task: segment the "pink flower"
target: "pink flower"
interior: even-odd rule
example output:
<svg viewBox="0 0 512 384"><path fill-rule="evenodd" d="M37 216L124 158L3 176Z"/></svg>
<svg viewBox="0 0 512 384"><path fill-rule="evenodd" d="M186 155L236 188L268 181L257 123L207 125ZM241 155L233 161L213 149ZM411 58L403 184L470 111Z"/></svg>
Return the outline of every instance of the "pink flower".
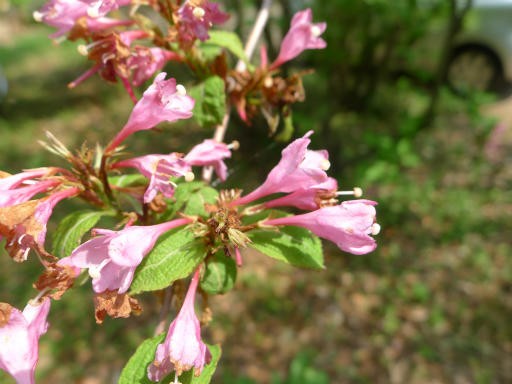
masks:
<svg viewBox="0 0 512 384"><path fill-rule="evenodd" d="M110 19L103 16L111 10L117 9L120 5L130 4L128 0L117 1L100 1L92 2L76 0L51 0L38 11L34 12L33 16L36 21L42 22L58 29L56 32L49 36L55 38L62 36L69 32L75 25L79 19L84 18L88 29L95 32L117 26L131 24L131 21Z"/></svg>
<svg viewBox="0 0 512 384"><path fill-rule="evenodd" d="M312 13L311 9L306 9L295 14L292 20L290 29L283 39L278 57L271 65L269 69L275 69L284 63L293 59L307 49L321 49L326 47L326 43L323 39L319 37L326 29L326 22L312 24Z"/></svg>
<svg viewBox="0 0 512 384"><path fill-rule="evenodd" d="M43 180L45 181L40 181L33 184L22 187L6 190L0 190L0 207L10 206L22 203L27 201L37 194L44 192L53 187L61 183L57 180Z"/></svg>
<svg viewBox="0 0 512 384"><path fill-rule="evenodd" d="M380 230L380 226L375 223L376 212L374 207L377 203L367 200L353 200L346 201L337 206L325 207L305 214L272 219L264 221L263 225L287 225L303 227L311 231L317 235L333 242L342 250L350 253L359 255L368 253L372 251L376 248L376 241L369 235L376 235Z"/></svg>
<svg viewBox="0 0 512 384"><path fill-rule="evenodd" d="M47 175L51 172L51 168L40 168L34 169L26 170L20 173L14 175L10 175L0 178L0 191L10 190L17 187L26 181L36 178L42 177Z"/></svg>
<svg viewBox="0 0 512 384"><path fill-rule="evenodd" d="M329 204L331 202L337 202L336 198L336 194L338 186L336 180L330 177L325 182L305 188L300 188L289 194L273 200L268 201L264 203L265 208L270 208L286 206L292 206L304 210L315 210Z"/></svg>
<svg viewBox="0 0 512 384"><path fill-rule="evenodd" d="M286 147L282 152L282 157L280 161L270 172L262 185L249 194L233 202L234 205L246 204L253 201L268 195L275 193L283 192L287 193L313 186L327 181L328 177L325 172L329 167L328 154L326 150L316 151L306 150L310 142L309 136L314 132L310 131L301 138L295 140Z"/></svg>
<svg viewBox="0 0 512 384"><path fill-rule="evenodd" d="M158 345L155 356L155 360L148 368L148 376L151 381L160 381L172 371L176 371L176 377L181 375L182 372L194 368L194 375L199 376L203 369L204 365L208 363L211 359L211 354L201 338L200 324L195 312L194 305L195 295L199 279L199 267L193 277L180 312L170 325L166 338L163 343Z"/></svg>
<svg viewBox="0 0 512 384"><path fill-rule="evenodd" d="M216 140L206 139L200 144L194 146L190 152L183 159L193 166L213 166L218 177L223 181L227 178L227 167L223 161L223 159L231 157L231 148L236 148L239 144L236 142L229 145L215 141Z"/></svg>
<svg viewBox="0 0 512 384"><path fill-rule="evenodd" d="M168 61L172 60L177 61L181 61L181 57L176 53L156 47L150 48L139 46L134 49L133 55L128 60L128 66L133 72L133 77L132 81L134 86L139 86L152 77L157 72L161 70Z"/></svg>
<svg viewBox="0 0 512 384"><path fill-rule="evenodd" d="M6 303L0 303L0 340L2 340L0 347L0 368L8 373L16 380L17 384L35 384L35 379L34 375L38 357L38 342L41 335L46 333L48 325L46 320L50 307L50 299L46 298L41 304L35 304L29 303L22 312Z"/></svg>
<svg viewBox="0 0 512 384"><path fill-rule="evenodd" d="M92 278L93 290L97 293L101 293L107 290L117 290L119 294L125 293L130 287L136 269L146 255L150 252L158 238L165 232L177 227L190 223L191 219L182 218L156 225L148 226L131 226L118 231L114 231L103 229L94 229L93 232L100 235L89 240L75 249L70 256L61 259L57 264L89 270L89 274Z"/></svg>
<svg viewBox="0 0 512 384"><path fill-rule="evenodd" d="M21 262L25 261L31 248L44 248L45 239L47 230L47 224L52 214L54 208L61 200L81 193L78 188L74 187L55 192L45 198L27 201L13 206L0 207L0 234L8 239L5 247L16 261Z"/></svg>
<svg viewBox="0 0 512 384"><path fill-rule="evenodd" d="M150 180L149 185L144 195L144 203L149 203L154 199L159 191L166 197L173 197L175 185L171 182L170 178L184 176L186 180L192 180L194 176L191 170L190 164L182 158L182 154L172 153L168 155L148 155L125 160L113 164L113 168L132 167L138 169L140 173Z"/></svg>
<svg viewBox="0 0 512 384"><path fill-rule="evenodd" d="M163 121L173 122L182 119L186 119L192 117L192 110L194 106L194 100L186 94L185 88L180 85L176 85L176 79L164 80L167 73L163 72L156 76L152 85L144 92L143 96L134 107L128 121L122 129L109 145L106 150L108 152L114 149L129 136L135 132L150 129Z"/></svg>
<svg viewBox="0 0 512 384"><path fill-rule="evenodd" d="M222 24L229 18L229 14L222 12L219 8L219 4L205 0L200 1L195 1L196 5L188 3L181 7L178 12L179 24L179 40L185 42L192 42L196 39L203 41L209 39L208 31L214 24Z"/></svg>

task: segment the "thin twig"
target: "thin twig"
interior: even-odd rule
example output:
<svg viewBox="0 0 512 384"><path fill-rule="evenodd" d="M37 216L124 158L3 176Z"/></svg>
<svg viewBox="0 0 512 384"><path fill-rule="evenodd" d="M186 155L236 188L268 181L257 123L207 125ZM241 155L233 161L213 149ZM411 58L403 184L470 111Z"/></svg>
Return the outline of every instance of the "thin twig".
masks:
<svg viewBox="0 0 512 384"><path fill-rule="evenodd" d="M269 17L270 9L273 0L263 0L263 1L253 28L245 45L244 50L247 60L250 61L255 49L256 45L262 34ZM213 137L213 139L219 142L223 142L230 119L230 107L228 104L222 123L216 127ZM207 183L210 183L213 172L213 167L210 166L203 169L202 179ZM246 65L243 60L239 60L235 68L237 71L241 72L246 69Z"/></svg>
<svg viewBox="0 0 512 384"><path fill-rule="evenodd" d="M160 333L164 332L167 322L167 318L170 308L171 301L173 293L173 286L169 286L171 287L166 288L164 292L164 296L161 310L159 316L159 320L154 332L155 336L160 334Z"/></svg>

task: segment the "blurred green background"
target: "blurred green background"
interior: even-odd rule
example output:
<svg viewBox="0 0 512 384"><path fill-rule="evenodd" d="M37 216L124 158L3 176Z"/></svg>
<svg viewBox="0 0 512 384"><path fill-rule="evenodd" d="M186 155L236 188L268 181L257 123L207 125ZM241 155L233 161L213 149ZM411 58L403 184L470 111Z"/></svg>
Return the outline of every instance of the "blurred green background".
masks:
<svg viewBox="0 0 512 384"><path fill-rule="evenodd" d="M247 254L234 291L211 300L214 320L203 332L206 341L223 344L223 354L215 383L249 384L254 383L423 383L488 384L512 382L512 198L509 191L512 184L512 128L508 123L512 110L504 96L477 92L454 93L446 84L446 59L454 36L463 24L464 13L452 7L453 1L375 0L275 1L265 36L270 58L275 57L294 11L311 5L315 21L327 20L327 50L307 52L284 69L290 74L307 67L315 70L304 78L307 100L293 107L294 137L314 128L312 149L329 148L333 174L342 188L363 187L366 198L378 201L378 220L382 227L377 251L364 257L345 254L325 243L327 269L323 271L296 270L253 254ZM71 91L65 86L90 66L69 41L55 46L47 36L52 30L32 21L31 15L43 2L26 0L0 0L0 65L9 82L9 92L0 103L0 169L11 172L60 162L37 144L47 129L73 149L84 141L106 143L125 122L132 104L120 85L107 85L95 76ZM84 284L53 304L49 318L51 329L41 340L38 383L114 383L123 365L141 341L152 335L158 311L152 296L143 297L144 315L127 320L106 320L102 326L95 325L89 284ZM226 185L252 187L259 183L278 158L284 144L269 138L264 120L247 127L233 117L227 138L241 141L241 148L228 165L234 170ZM185 122L157 132L140 133L130 140L129 149L137 154L188 150L192 145L213 133ZM30 286L40 271L35 260L17 266L2 250L0 261L0 300L21 307L36 293ZM230 26L246 36L251 27L258 2L230 0L224 5L233 15ZM172 65L166 71L179 79L190 74ZM56 210L57 220L73 207L63 205ZM0 383L13 382L0 372Z"/></svg>

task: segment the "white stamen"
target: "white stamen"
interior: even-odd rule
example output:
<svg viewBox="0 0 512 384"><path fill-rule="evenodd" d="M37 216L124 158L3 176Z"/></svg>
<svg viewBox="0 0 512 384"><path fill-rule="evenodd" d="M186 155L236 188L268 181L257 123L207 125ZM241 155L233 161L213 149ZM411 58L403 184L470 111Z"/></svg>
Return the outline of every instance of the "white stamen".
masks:
<svg viewBox="0 0 512 384"><path fill-rule="evenodd" d="M195 18L199 19L203 18L205 14L205 10L203 8L199 7L195 7L192 12Z"/></svg>
<svg viewBox="0 0 512 384"><path fill-rule="evenodd" d="M110 259L104 259L99 265L95 266L89 267L88 273L90 277L94 279L102 277L100 272L103 267L110 262Z"/></svg>
<svg viewBox="0 0 512 384"><path fill-rule="evenodd" d="M109 53L111 54L106 54L102 55L102 60L105 65L106 63L106 62L110 60L115 58L117 56L113 53Z"/></svg>
<svg viewBox="0 0 512 384"><path fill-rule="evenodd" d="M26 261L28 259L28 255L30 250L30 248L26 248L23 254L23 258L22 256L23 261Z"/></svg>
<svg viewBox="0 0 512 384"><path fill-rule="evenodd" d="M319 26L313 25L311 28L311 34L315 37L319 37L322 33L322 32Z"/></svg>
<svg viewBox="0 0 512 384"><path fill-rule="evenodd" d="M185 96L187 93L186 89L183 85L179 84L176 87L176 93L177 93L182 96Z"/></svg>
<svg viewBox="0 0 512 384"><path fill-rule="evenodd" d="M88 49L86 45L82 44L81 44L77 46L77 49L80 55L84 56L88 56Z"/></svg>
<svg viewBox="0 0 512 384"><path fill-rule="evenodd" d="M273 81L272 77L269 76L265 78L263 84L266 88L268 88L272 87L273 83Z"/></svg>
<svg viewBox="0 0 512 384"><path fill-rule="evenodd" d="M336 192L336 196L355 196L356 198L360 198L363 194L362 188L356 187L351 191L338 191Z"/></svg>
<svg viewBox="0 0 512 384"><path fill-rule="evenodd" d="M25 236L27 236L27 234L23 234L17 239L17 243L20 245L22 245L22 241Z"/></svg>
<svg viewBox="0 0 512 384"><path fill-rule="evenodd" d="M34 299L29 300L28 304L29 303L32 306L38 306L40 305L39 300L51 289L47 287L48 288L45 288L41 291L39 293Z"/></svg>
<svg viewBox="0 0 512 384"><path fill-rule="evenodd" d="M195 176L193 172L188 172L184 175L185 181L190 182L194 180Z"/></svg>
<svg viewBox="0 0 512 384"><path fill-rule="evenodd" d="M320 165L320 168L325 171L326 171L330 168L331 164L327 159L326 159L322 160L322 161Z"/></svg>
<svg viewBox="0 0 512 384"><path fill-rule="evenodd" d="M35 21L40 22L42 22L43 18L46 15L43 13L38 11L34 11L33 13L33 17Z"/></svg>
<svg viewBox="0 0 512 384"><path fill-rule="evenodd" d="M371 234L374 235L378 235L380 233L381 227L378 223L374 223L371 228Z"/></svg>
<svg viewBox="0 0 512 384"><path fill-rule="evenodd" d="M87 9L87 13L89 17L94 18L98 18L100 15L99 10L104 1L100 0L96 2L91 4Z"/></svg>
<svg viewBox="0 0 512 384"><path fill-rule="evenodd" d="M239 142L236 140L233 141L233 142L227 145L228 149L234 150L238 150L240 146Z"/></svg>

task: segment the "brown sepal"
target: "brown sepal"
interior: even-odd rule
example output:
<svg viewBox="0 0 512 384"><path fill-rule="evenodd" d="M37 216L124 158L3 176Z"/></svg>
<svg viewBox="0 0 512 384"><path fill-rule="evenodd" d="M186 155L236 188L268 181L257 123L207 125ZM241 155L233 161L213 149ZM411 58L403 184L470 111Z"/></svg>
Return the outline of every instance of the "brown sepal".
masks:
<svg viewBox="0 0 512 384"><path fill-rule="evenodd" d="M13 307L7 303L0 303L0 327L4 326L9 322L11 314Z"/></svg>
<svg viewBox="0 0 512 384"><path fill-rule="evenodd" d="M139 304L137 300L125 293L120 295L117 291L107 290L95 295L94 299L96 323L101 324L106 316L107 315L113 318L128 318L131 314L138 315L142 312L142 308Z"/></svg>
<svg viewBox="0 0 512 384"><path fill-rule="evenodd" d="M44 295L53 298L51 299L59 300L66 291L73 286L76 277L74 268L67 266L62 266L52 262L43 273L39 277L33 286L40 291L46 289L50 292Z"/></svg>

